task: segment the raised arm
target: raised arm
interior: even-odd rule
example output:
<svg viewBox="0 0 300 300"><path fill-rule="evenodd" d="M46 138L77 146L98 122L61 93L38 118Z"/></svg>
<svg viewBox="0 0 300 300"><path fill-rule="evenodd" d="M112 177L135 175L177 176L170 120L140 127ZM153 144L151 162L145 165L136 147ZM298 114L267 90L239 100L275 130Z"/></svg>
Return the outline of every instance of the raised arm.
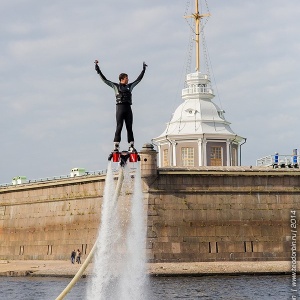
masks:
<svg viewBox="0 0 300 300"><path fill-rule="evenodd" d="M147 65L144 61L143 63L143 69L142 71L136 80L129 84L130 88L131 91L142 79L146 70Z"/></svg>
<svg viewBox="0 0 300 300"><path fill-rule="evenodd" d="M115 88L115 85L117 85L113 82L107 79L101 71L98 64L99 63L98 60L95 60L95 69L98 74L103 81L105 83L110 86L110 87Z"/></svg>

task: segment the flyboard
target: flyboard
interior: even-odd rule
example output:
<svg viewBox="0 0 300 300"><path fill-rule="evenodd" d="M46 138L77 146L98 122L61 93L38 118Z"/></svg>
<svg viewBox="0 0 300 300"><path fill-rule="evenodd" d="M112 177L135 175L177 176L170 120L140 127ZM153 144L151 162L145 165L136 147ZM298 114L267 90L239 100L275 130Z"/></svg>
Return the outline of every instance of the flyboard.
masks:
<svg viewBox="0 0 300 300"><path fill-rule="evenodd" d="M118 162L119 162L121 167L124 167L127 162L129 162L133 163L139 161L140 161L140 157L137 151L133 147L133 150L126 151L122 151L120 152L117 150L112 151L108 158L109 161Z"/></svg>
<svg viewBox="0 0 300 300"><path fill-rule="evenodd" d="M128 162L133 163L140 161L140 157L137 151L133 147L133 150L125 151L120 152L116 150L112 151L109 155L108 160L117 163L119 163L120 167L119 171L119 175L114 195L112 200L115 204L118 199L121 192L122 185L124 178L124 167ZM97 239L92 249L82 265L71 281L61 293L55 300L61 300L65 298L65 297L71 290L77 282L82 276L92 259L95 252L97 248Z"/></svg>

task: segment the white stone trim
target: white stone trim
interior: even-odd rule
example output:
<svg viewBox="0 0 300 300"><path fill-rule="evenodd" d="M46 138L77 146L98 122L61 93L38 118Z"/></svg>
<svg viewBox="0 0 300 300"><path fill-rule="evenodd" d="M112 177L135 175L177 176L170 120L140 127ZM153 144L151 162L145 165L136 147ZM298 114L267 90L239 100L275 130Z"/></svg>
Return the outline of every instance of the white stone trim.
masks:
<svg viewBox="0 0 300 300"><path fill-rule="evenodd" d="M203 142L202 147L203 145L202 149L203 147L203 156L204 160L203 162L203 166L207 166L207 139L205 138L203 138Z"/></svg>
<svg viewBox="0 0 300 300"><path fill-rule="evenodd" d="M226 142L226 150L227 154L226 161L226 166L230 166L231 165L230 154L230 140L227 139Z"/></svg>
<svg viewBox="0 0 300 300"><path fill-rule="evenodd" d="M203 154L201 153L203 153L202 149L203 151L202 142L202 138L199 138L198 141L198 164L199 166L203 166Z"/></svg>

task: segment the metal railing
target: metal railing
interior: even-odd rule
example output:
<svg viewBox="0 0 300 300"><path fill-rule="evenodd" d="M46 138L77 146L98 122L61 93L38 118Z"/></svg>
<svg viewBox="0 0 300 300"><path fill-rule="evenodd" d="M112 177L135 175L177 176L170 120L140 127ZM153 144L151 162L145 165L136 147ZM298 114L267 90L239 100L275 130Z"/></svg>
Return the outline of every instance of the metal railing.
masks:
<svg viewBox="0 0 300 300"><path fill-rule="evenodd" d="M298 168L299 166L300 160L300 156L298 155L278 155L274 154L276 155L269 155L262 158L256 160L256 166L264 166L283 167L289 167L289 168L293 167Z"/></svg>
<svg viewBox="0 0 300 300"><path fill-rule="evenodd" d="M39 183L56 180L65 179L74 179L80 177L90 176L101 175L105 175L107 172L106 168L105 170L88 171L84 173L86 174L73 176L69 175L62 175L50 177L36 179L28 180L24 180L20 183L6 183L0 184L0 188L3 187L7 187L24 184L28 184ZM113 170L114 173L117 172L117 168Z"/></svg>
<svg viewBox="0 0 300 300"><path fill-rule="evenodd" d="M193 87L189 87L182 90L182 96L184 96L190 94L209 94L213 95L213 90L210 88L198 86L191 86Z"/></svg>

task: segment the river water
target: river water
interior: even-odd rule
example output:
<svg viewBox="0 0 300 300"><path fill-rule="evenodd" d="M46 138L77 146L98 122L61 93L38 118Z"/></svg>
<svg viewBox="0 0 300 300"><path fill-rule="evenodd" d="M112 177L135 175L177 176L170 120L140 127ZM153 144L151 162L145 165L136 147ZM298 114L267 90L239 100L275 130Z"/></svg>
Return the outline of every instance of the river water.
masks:
<svg viewBox="0 0 300 300"><path fill-rule="evenodd" d="M284 276L279 275L267 276L261 275L259 276L215 276L193 277L151 277L148 285L149 300L159 300L184 299L188 300L199 299L228 299L232 300L249 299L258 300L273 299L280 300L291 299L300 299L300 294L291 291L291 276L288 275ZM54 300L66 286L70 282L70 278L48 278L26 277L0 277L0 300ZM80 280L74 287L65 299L68 300L84 300L86 296L86 291L89 279L85 278ZM300 286L300 282L298 282L298 287ZM291 297L297 295L296 298Z"/></svg>

